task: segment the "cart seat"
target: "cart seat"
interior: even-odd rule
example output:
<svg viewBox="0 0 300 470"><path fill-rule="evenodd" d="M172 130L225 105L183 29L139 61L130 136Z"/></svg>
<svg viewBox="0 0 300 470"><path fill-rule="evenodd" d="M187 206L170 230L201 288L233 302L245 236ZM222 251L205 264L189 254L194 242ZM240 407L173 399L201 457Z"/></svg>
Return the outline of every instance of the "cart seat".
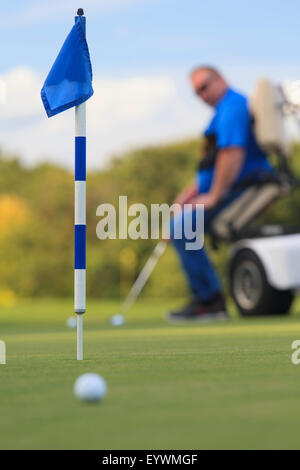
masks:
<svg viewBox="0 0 300 470"><path fill-rule="evenodd" d="M234 191L237 191L238 196L222 210L219 213L214 219L210 228L210 233L214 241L220 240L225 241L234 241L240 238L242 231L260 214L272 203L277 199L286 195L291 191L291 186L287 180L282 180L276 173L266 175L258 181L252 181L245 182L245 189L235 188ZM231 197L232 191L228 196Z"/></svg>

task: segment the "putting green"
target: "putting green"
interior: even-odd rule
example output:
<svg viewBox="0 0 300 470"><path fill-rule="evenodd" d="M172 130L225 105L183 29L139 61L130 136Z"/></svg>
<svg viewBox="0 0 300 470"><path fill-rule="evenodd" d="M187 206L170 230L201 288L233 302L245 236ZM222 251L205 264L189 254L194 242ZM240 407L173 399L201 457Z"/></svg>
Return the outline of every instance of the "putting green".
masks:
<svg viewBox="0 0 300 470"><path fill-rule="evenodd" d="M105 320L109 315L118 312L118 304L113 302L89 302L85 322L85 361L76 362L76 331L66 329L65 322L72 312L72 301L22 301L13 307L0 310L0 339L5 340L7 349L7 365L0 365L0 449L76 448L90 449L169 449L221 449L299 448L300 367L291 363L291 343L300 337L299 303L290 317L241 320L236 317L226 323L183 325L169 325L161 319L167 307L175 305L165 301L141 301L135 305L123 327L113 328ZM73 384L78 375L88 371L100 373L108 382L108 396L100 405L88 405L77 401L73 394Z"/></svg>

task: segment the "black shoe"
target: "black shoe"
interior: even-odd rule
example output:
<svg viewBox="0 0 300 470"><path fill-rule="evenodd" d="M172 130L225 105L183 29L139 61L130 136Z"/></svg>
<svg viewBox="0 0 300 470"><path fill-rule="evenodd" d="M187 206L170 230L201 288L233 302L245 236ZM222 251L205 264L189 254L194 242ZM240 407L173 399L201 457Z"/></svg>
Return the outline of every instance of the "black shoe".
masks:
<svg viewBox="0 0 300 470"><path fill-rule="evenodd" d="M228 312L227 312L224 298L221 293L216 293L212 299L208 302L204 302L197 299L194 299L181 310L180 311L170 312L167 315L167 319L171 321L200 321L225 320L229 318Z"/></svg>

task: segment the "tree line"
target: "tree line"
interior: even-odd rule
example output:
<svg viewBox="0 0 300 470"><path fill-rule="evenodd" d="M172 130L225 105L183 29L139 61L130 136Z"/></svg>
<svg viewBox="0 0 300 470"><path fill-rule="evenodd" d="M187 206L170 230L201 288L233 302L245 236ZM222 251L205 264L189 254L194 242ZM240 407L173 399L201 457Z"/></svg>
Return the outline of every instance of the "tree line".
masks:
<svg viewBox="0 0 300 470"><path fill-rule="evenodd" d="M64 297L73 296L73 271L74 177L70 171L49 163L43 163L31 168L25 167L18 157L9 155L2 151L0 155L0 290L8 290L18 297L53 296ZM115 298L124 297L157 241L153 240L99 240L96 236L96 227L99 219L96 215L96 208L103 203L111 203L118 207L119 195L127 195L129 205L137 202L149 206L153 203L171 203L176 195L194 176L198 162L201 145L198 140L192 139L180 142L137 149L112 158L105 168L87 173L87 295L96 298L110 297ZM187 287L174 251L169 247L142 295L160 297L181 297L186 293ZM259 220L265 222L279 222L295 226L300 208L300 195L298 190L292 195L274 204ZM212 255L219 268L226 286L226 274L227 246L223 245ZM300 145L295 143L291 160L295 174L300 176ZM211 250L210 245L206 241L207 249Z"/></svg>

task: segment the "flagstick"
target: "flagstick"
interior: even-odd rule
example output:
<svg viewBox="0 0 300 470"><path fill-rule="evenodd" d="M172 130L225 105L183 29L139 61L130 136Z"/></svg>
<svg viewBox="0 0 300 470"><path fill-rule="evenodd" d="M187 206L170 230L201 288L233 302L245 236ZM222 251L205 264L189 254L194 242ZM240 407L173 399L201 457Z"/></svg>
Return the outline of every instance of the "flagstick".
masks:
<svg viewBox="0 0 300 470"><path fill-rule="evenodd" d="M74 281L74 310L77 315L77 360L83 360L83 314L86 310L86 104L85 102L75 107L75 199L74 203L75 209L75 226ZM77 14L82 17L83 24L85 32L85 17L83 17L83 10L79 9Z"/></svg>
<svg viewBox="0 0 300 470"><path fill-rule="evenodd" d="M77 314L77 360L83 360L83 314Z"/></svg>

